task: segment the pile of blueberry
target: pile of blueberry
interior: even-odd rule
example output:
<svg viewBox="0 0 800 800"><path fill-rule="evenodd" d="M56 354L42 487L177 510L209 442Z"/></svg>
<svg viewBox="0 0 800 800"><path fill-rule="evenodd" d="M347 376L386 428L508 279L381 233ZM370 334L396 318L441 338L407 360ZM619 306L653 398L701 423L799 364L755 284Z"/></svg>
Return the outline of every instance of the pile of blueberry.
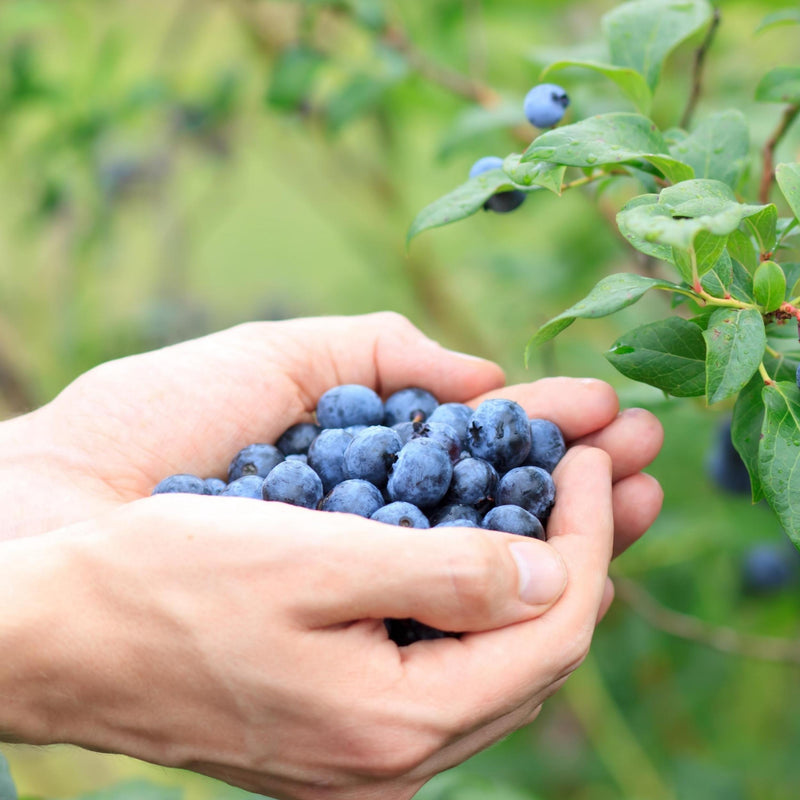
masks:
<svg viewBox="0 0 800 800"><path fill-rule="evenodd" d="M566 451L563 435L555 424L545 419L529 419L520 405L504 398L484 401L475 409L460 403L439 403L431 393L421 388L402 388L383 401L377 393L365 386L350 384L331 388L319 398L315 421L291 425L274 444L251 444L240 451L231 462L226 481L183 474L167 477L156 486L152 494L179 492L277 501L318 510L351 513L389 524L416 528L449 527L476 527L543 539L556 492L551 473ZM411 620L388 620L387 625L391 638L399 644L447 635Z"/></svg>

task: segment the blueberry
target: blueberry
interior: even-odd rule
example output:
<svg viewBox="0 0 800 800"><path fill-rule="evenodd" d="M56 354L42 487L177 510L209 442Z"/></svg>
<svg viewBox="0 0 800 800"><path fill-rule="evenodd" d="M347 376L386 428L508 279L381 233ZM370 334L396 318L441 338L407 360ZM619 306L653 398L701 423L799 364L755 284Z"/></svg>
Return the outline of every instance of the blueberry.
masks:
<svg viewBox="0 0 800 800"><path fill-rule="evenodd" d="M416 422L411 424L411 433L409 441L416 439L429 439L440 444L454 464L460 459L462 452L462 442L455 429L445 423L429 422Z"/></svg>
<svg viewBox="0 0 800 800"><path fill-rule="evenodd" d="M316 508L323 495L322 481L313 469L297 460L287 460L276 466L262 483L262 498L265 500L281 502L307 508Z"/></svg>
<svg viewBox="0 0 800 800"><path fill-rule="evenodd" d="M262 486L265 478L255 475L246 475L229 483L220 496L235 497L243 497L262 500Z"/></svg>
<svg viewBox="0 0 800 800"><path fill-rule="evenodd" d="M505 532L545 540L545 531L538 518L521 507L513 505L504 505L495 507L487 513L483 520L481 527L485 529Z"/></svg>
<svg viewBox="0 0 800 800"><path fill-rule="evenodd" d="M345 479L344 468L344 452L354 437L347 431L336 428L323 430L312 443L309 448L308 457L308 464L321 478L324 492L330 491L337 484Z"/></svg>
<svg viewBox="0 0 800 800"><path fill-rule="evenodd" d="M165 493L182 493L204 495L209 495L213 493L204 480L196 476L188 474L178 474L167 477L158 483L152 492L153 495Z"/></svg>
<svg viewBox="0 0 800 800"><path fill-rule="evenodd" d="M310 444L323 429L313 423L303 422L291 426L280 436L276 443L277 448L286 456L296 454L307 454Z"/></svg>
<svg viewBox="0 0 800 800"><path fill-rule="evenodd" d="M462 449L466 449L468 425L474 411L471 407L461 403L446 403L437 407L428 418L427 423L443 423L449 425L455 430L461 441L462 445Z"/></svg>
<svg viewBox="0 0 800 800"><path fill-rule="evenodd" d="M228 484L246 475L256 475L265 478L276 465L284 460L284 456L275 446L268 444L252 444L242 449L234 458L229 467L228 474Z"/></svg>
<svg viewBox="0 0 800 800"><path fill-rule="evenodd" d="M435 527L466 527L470 528L479 527L473 520L467 518L461 517L462 518L450 519L438 523Z"/></svg>
<svg viewBox="0 0 800 800"><path fill-rule="evenodd" d="M529 454L531 442L531 431L527 416L521 406L510 400L494 399L482 402L475 411L468 426L468 450L473 456L490 462L500 474L524 463Z"/></svg>
<svg viewBox="0 0 800 800"><path fill-rule="evenodd" d="M510 505L520 506L541 520L547 518L554 502L555 496L555 486L551 476L547 471L539 467L523 466L511 470L502 477L498 485L496 501L497 506Z"/></svg>
<svg viewBox="0 0 800 800"><path fill-rule="evenodd" d="M220 495L225 489L227 484L223 480L216 478L206 478L205 483L209 494L214 495Z"/></svg>
<svg viewBox="0 0 800 800"><path fill-rule="evenodd" d="M452 475L452 463L446 451L436 442L431 439L420 438L411 440L399 451L397 459L391 470L387 486L388 495L392 500L409 502L422 508L426 508L436 505L446 494Z"/></svg>
<svg viewBox="0 0 800 800"><path fill-rule="evenodd" d="M767 545L760 545L750 549L743 560L741 574L742 587L745 592L751 594L766 594L776 592L790 585L797 578L797 567L795 558L790 559L791 554L786 548Z"/></svg>
<svg viewBox="0 0 800 800"><path fill-rule="evenodd" d="M717 431L715 442L707 458L706 467L709 475L714 483L720 488L731 493L745 495L750 494L751 488L749 474L745 465L732 443L731 438L731 419L725 419L720 425Z"/></svg>
<svg viewBox="0 0 800 800"><path fill-rule="evenodd" d="M334 387L324 393L319 399L316 411L318 424L324 428L343 428L354 425L378 425L382 423L384 414L383 403L378 395L371 389L365 386L354 384L347 384Z"/></svg>
<svg viewBox="0 0 800 800"><path fill-rule="evenodd" d="M495 193L484 204L484 209L494 211L498 213L508 213L519 207L524 201L527 194L519 189ZM503 159L493 156L488 156L480 159L470 168L469 177L473 178L488 171L503 168Z"/></svg>
<svg viewBox="0 0 800 800"><path fill-rule="evenodd" d="M428 520L421 510L416 506L410 503L402 502L392 502L377 510L370 518L373 520L397 526L425 529L430 527Z"/></svg>
<svg viewBox="0 0 800 800"><path fill-rule="evenodd" d="M435 640L445 638L458 638L460 634L441 631L412 619L385 619L384 623L390 640L400 647L407 646L419 641Z"/></svg>
<svg viewBox="0 0 800 800"><path fill-rule="evenodd" d="M480 527L482 516L480 512L474 507L460 504L446 504L434 510L429 513L429 519L432 526L437 526L448 521L459 520L468 520L473 527Z"/></svg>
<svg viewBox="0 0 800 800"><path fill-rule="evenodd" d="M570 102L568 95L562 87L554 84L545 83L533 87L526 95L523 106L525 116L531 124L540 129L552 127L561 121Z"/></svg>
<svg viewBox="0 0 800 800"><path fill-rule="evenodd" d="M545 419L534 418L530 420L531 438L531 448L525 465L541 467L551 473L566 452L566 446L562 432L555 423Z"/></svg>
<svg viewBox="0 0 800 800"><path fill-rule="evenodd" d="M359 478L369 481L379 488L383 488L387 483L389 471L402 445L400 437L395 430L383 426L369 426L356 435L344 451L344 473L347 478Z"/></svg>
<svg viewBox="0 0 800 800"><path fill-rule="evenodd" d="M285 457L285 461L296 461L300 463L307 464L308 462L308 457L306 454L298 453L290 454Z"/></svg>
<svg viewBox="0 0 800 800"><path fill-rule="evenodd" d="M414 432L414 425L420 423L404 422L393 424L392 428L398 435L403 445L410 441Z"/></svg>
<svg viewBox="0 0 800 800"><path fill-rule="evenodd" d="M369 518L380 508L384 505L383 498L380 491L372 484L367 481L356 479L350 479L337 484L322 500L319 507L322 511L350 513Z"/></svg>
<svg viewBox="0 0 800 800"><path fill-rule="evenodd" d="M397 391L388 397L384 405L385 413L384 424L390 426L402 422L421 422L427 419L428 417L438 405L438 401L429 391L416 387L412 387Z"/></svg>
<svg viewBox="0 0 800 800"><path fill-rule="evenodd" d="M497 472L491 464L485 460L472 457L465 457L455 464L453 470L453 475L448 493L446 498L448 502L472 506L483 507L494 500L496 490L499 477Z"/></svg>

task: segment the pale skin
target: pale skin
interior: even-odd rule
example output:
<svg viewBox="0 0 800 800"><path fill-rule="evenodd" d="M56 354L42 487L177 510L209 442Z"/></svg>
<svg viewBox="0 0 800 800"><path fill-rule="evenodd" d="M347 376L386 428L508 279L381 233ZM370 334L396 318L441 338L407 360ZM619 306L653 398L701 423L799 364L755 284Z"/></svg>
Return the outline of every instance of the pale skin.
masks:
<svg viewBox="0 0 800 800"><path fill-rule="evenodd" d="M462 761L535 718L542 703L584 659L597 621L611 602L608 561L644 533L659 511L662 497L657 481L641 471L660 449L662 433L656 418L641 409L620 413L615 393L603 382L560 378L507 387L497 365L444 350L395 314L250 324L192 342L103 365L78 379L51 403L33 413L0 425L0 507L10 510L0 522L5 580L0 589L0 661L0 732L6 739L40 744L67 742L206 773L246 789L289 800L407 800L433 775ZM560 425L572 447L555 472L558 497L546 543L475 530L413 531L352 517L232 498L148 495L159 479L176 472L223 476L231 456L250 442L273 442L288 425L308 418L324 390L340 383L368 384L384 396L408 385L424 386L442 400L477 403L487 395L515 399L532 416L548 417ZM398 648L385 635L384 617L413 617L436 627L467 632L464 636Z"/></svg>

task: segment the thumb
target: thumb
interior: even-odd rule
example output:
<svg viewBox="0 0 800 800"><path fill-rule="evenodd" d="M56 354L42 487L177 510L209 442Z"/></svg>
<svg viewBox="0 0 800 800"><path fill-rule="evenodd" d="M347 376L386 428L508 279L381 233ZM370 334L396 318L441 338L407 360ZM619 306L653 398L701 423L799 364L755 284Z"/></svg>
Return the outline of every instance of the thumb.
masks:
<svg viewBox="0 0 800 800"><path fill-rule="evenodd" d="M435 531L399 528L331 513L331 523L348 529L331 534L324 545L315 548L303 580L308 587L318 582L318 589L307 595L300 612L306 625L322 627L363 619L412 618L441 630L462 632L490 630L540 616L558 600L567 585L567 571L559 553L545 542L498 532L464 528L447 528Z"/></svg>

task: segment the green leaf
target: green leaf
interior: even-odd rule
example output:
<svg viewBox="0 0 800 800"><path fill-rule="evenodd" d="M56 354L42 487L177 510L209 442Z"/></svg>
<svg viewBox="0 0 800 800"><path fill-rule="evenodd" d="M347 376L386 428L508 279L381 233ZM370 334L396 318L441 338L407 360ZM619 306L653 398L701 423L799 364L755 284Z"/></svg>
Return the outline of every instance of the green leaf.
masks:
<svg viewBox="0 0 800 800"><path fill-rule="evenodd" d="M541 327L528 344L527 352L528 356L532 348L545 342L559 334L578 318L600 318L611 314L638 301L649 289L656 288L669 291L686 292L683 288L676 284L635 274L622 273L604 277L586 297Z"/></svg>
<svg viewBox="0 0 800 800"><path fill-rule="evenodd" d="M694 242L695 262L698 276L702 276L715 266L725 250L727 238L714 235L705 231L700 231L697 235ZM691 284L693 279L692 260L689 252L675 248L673 252L673 261L684 280Z"/></svg>
<svg viewBox="0 0 800 800"><path fill-rule="evenodd" d="M743 221L743 227L751 233L758 244L759 254L771 253L777 244L777 208L773 203L766 206L760 211Z"/></svg>
<svg viewBox="0 0 800 800"><path fill-rule="evenodd" d="M642 115L649 115L652 104L653 96L651 89L640 73L632 69L593 61L567 60L562 60L549 65L541 74L542 79L556 71L571 68L584 68L600 73L615 83L635 106Z"/></svg>
<svg viewBox="0 0 800 800"><path fill-rule="evenodd" d="M709 22L712 15L712 8L706 0L634 0L618 6L604 16L602 27L610 49L612 63L618 66L631 68L642 75L652 90L656 87L664 60L678 45Z"/></svg>
<svg viewBox="0 0 800 800"><path fill-rule="evenodd" d="M701 285L704 290L716 297L723 298L730 293L729 288L733 282L733 266L731 258L727 252L723 252L718 259L712 268L703 275L701 281Z"/></svg>
<svg viewBox="0 0 800 800"><path fill-rule="evenodd" d="M756 34L772 28L794 24L800 24L800 9L794 8L785 8L767 14L756 29Z"/></svg>
<svg viewBox="0 0 800 800"><path fill-rule="evenodd" d="M745 302L754 302L753 280L751 275L736 259L732 260L733 276L733 281L729 289L732 298Z"/></svg>
<svg viewBox="0 0 800 800"><path fill-rule="evenodd" d="M670 150L673 156L691 166L696 177L722 181L733 188L737 185L747 164L749 152L749 131L745 117L740 111L731 109L711 115L694 129L690 134L671 146Z"/></svg>
<svg viewBox="0 0 800 800"><path fill-rule="evenodd" d="M786 290L786 277L781 267L773 261L765 261L758 268L753 277L754 290L756 302L763 308L764 314L777 310L784 301Z"/></svg>
<svg viewBox="0 0 800 800"><path fill-rule="evenodd" d="M759 473L765 497L782 524L786 532L795 545L800 547L800 389L794 384L787 381L764 386L763 395L765 411L759 455Z"/></svg>
<svg viewBox="0 0 800 800"><path fill-rule="evenodd" d="M739 392L750 380L759 367L766 347L766 335L761 314L755 309L720 308L716 310L710 318L708 328L702 333L706 343L706 395L710 404L717 403Z"/></svg>
<svg viewBox="0 0 800 800"><path fill-rule="evenodd" d="M632 113L611 113L587 118L576 123L556 128L537 137L523 155L522 162L542 160L570 166L591 167L614 165L632 162L648 161L672 181L685 180L694 176L691 168L674 159L669 153L665 140L654 124L648 118Z"/></svg>
<svg viewBox="0 0 800 800"><path fill-rule="evenodd" d="M465 218L481 210L487 199L499 191L508 191L520 188L525 191L532 191L535 187L519 187L500 169L489 171L469 180L449 193L421 210L413 222L407 234L407 242L426 230L452 223Z"/></svg>
<svg viewBox="0 0 800 800"><path fill-rule="evenodd" d="M783 66L774 68L765 74L757 86L755 96L756 100L764 102L795 103L800 102L800 66Z"/></svg>
<svg viewBox="0 0 800 800"><path fill-rule="evenodd" d="M318 70L325 60L323 55L308 47L298 46L283 51L275 62L266 99L268 104L275 108L288 111L295 111L308 99Z"/></svg>
<svg viewBox="0 0 800 800"><path fill-rule="evenodd" d="M680 397L701 396L705 391L705 367L706 347L701 327L679 317L673 317L636 328L621 337L605 355L611 364L626 377L649 384L669 394Z"/></svg>
<svg viewBox="0 0 800 800"><path fill-rule="evenodd" d="M10 773L9 765L1 752L0 754L0 800L16 800L17 796L15 785Z"/></svg>
<svg viewBox="0 0 800 800"><path fill-rule="evenodd" d="M449 127L439 147L438 157L446 159L460 148L471 145L482 136L500 130L504 130L525 122L521 99L510 102L504 102L494 108L472 107L459 114Z"/></svg>
<svg viewBox="0 0 800 800"><path fill-rule="evenodd" d="M754 271L759 263L759 254L756 250L749 236L739 229L737 229L728 236L727 244L727 248L732 258L738 261L750 271Z"/></svg>
<svg viewBox="0 0 800 800"><path fill-rule="evenodd" d="M620 232L635 249L649 256L671 263L673 259L673 250L671 246L652 242L634 232L627 224L628 217L626 213L636 208L658 204L658 194L645 194L634 198L627 203L617 215L617 222Z"/></svg>
<svg viewBox="0 0 800 800"><path fill-rule="evenodd" d="M783 163L776 166L776 176L777 182L795 217L800 220L800 164L792 163Z"/></svg>
<svg viewBox="0 0 800 800"><path fill-rule="evenodd" d="M764 406L762 396L764 384L761 374L755 374L739 394L734 407L731 429L732 442L746 466L751 479L752 499L754 503L764 497L758 468L759 452L764 416Z"/></svg>
<svg viewBox="0 0 800 800"><path fill-rule="evenodd" d="M534 186L540 186L549 190L557 195L561 195L564 175L566 171L566 166L541 161L521 163L521 154L510 154L504 161L503 170L512 180L516 184L523 187Z"/></svg>

